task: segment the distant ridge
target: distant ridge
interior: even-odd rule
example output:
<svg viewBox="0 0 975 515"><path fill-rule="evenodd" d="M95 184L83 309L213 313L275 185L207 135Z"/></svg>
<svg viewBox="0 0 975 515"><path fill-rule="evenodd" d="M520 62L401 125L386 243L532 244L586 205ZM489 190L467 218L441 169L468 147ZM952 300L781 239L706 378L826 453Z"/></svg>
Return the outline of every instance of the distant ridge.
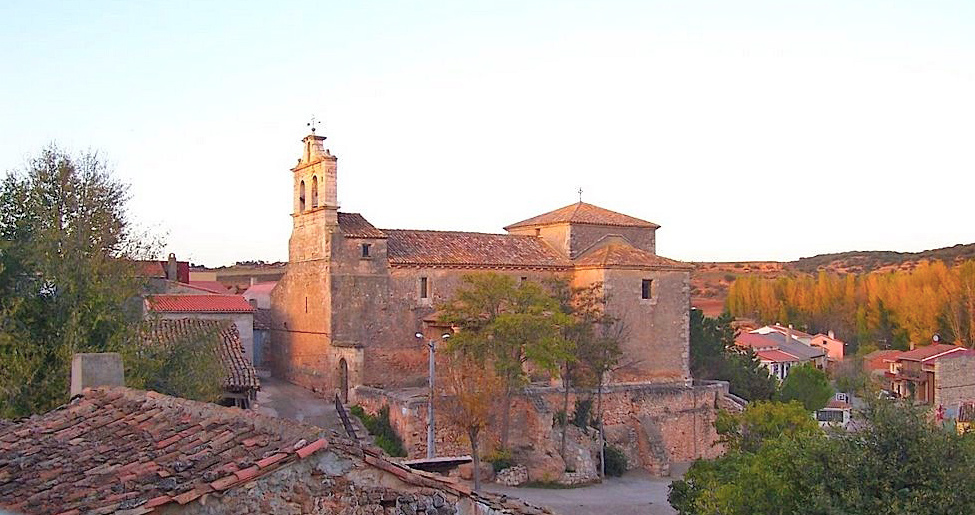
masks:
<svg viewBox="0 0 975 515"><path fill-rule="evenodd" d="M763 261L723 262L696 262L691 279L692 305L703 310L706 315L713 316L719 314L723 308L730 284L739 276L755 275L768 278L772 278L799 273L816 273L820 271L843 274L852 273L861 274L880 271L911 270L922 261L942 260L951 266L957 262L975 258L975 242L916 252L876 251L853 251L812 256L789 262Z"/></svg>

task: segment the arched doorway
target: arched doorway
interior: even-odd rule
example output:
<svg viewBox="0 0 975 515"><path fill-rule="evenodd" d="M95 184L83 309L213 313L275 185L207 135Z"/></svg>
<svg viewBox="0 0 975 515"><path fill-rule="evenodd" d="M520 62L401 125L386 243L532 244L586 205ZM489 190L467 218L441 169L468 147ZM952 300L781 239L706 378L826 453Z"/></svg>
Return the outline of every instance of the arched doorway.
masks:
<svg viewBox="0 0 975 515"><path fill-rule="evenodd" d="M346 360L342 358L339 363L339 390L341 402L344 404L348 403L349 382L348 371L348 365Z"/></svg>

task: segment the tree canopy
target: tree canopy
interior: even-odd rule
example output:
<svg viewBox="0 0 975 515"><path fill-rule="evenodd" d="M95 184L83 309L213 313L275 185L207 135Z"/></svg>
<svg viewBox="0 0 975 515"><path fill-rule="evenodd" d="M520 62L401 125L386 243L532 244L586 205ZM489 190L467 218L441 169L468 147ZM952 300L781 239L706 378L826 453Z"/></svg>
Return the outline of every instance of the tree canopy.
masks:
<svg viewBox="0 0 975 515"><path fill-rule="evenodd" d="M706 317L700 310L692 309L690 315L690 364L693 377L700 379L711 379L728 381L730 385L730 392L747 400L770 400L776 392L776 382L749 349L742 350L734 344L736 333L731 324L733 319L727 312L716 318Z"/></svg>
<svg viewBox="0 0 975 515"><path fill-rule="evenodd" d="M809 414L793 402L791 409L775 403L749 407L736 423L726 427L758 427L760 435L743 445L731 444L726 455L714 460L698 460L682 479L671 484L670 503L682 515L706 515L794 514L905 515L975 513L975 493L968 487L975 479L975 434L960 434L931 426L923 410L901 402L875 401L860 415L865 422L859 432L837 433L829 436L818 430L812 431L806 422L800 422L800 413Z"/></svg>
<svg viewBox="0 0 975 515"><path fill-rule="evenodd" d="M826 406L834 393L826 373L813 367L810 363L799 366L792 367L782 385L778 395L779 399L784 402L797 401L803 405L807 411L819 410Z"/></svg>

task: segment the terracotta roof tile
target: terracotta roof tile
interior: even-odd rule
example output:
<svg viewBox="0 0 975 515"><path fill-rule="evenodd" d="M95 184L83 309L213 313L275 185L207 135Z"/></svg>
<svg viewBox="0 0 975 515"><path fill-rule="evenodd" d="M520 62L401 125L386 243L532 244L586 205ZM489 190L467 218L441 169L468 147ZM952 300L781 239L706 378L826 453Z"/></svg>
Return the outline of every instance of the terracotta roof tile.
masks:
<svg viewBox="0 0 975 515"><path fill-rule="evenodd" d="M253 312L254 308L241 295L153 295L146 298L147 310L159 312L219 312L223 313L236 312Z"/></svg>
<svg viewBox="0 0 975 515"><path fill-rule="evenodd" d="M515 223L505 227L505 231L514 228L547 225L563 223L636 227L659 228L657 224L582 202L574 204Z"/></svg>
<svg viewBox="0 0 975 515"><path fill-rule="evenodd" d="M612 244L594 250L575 260L576 268L643 268L681 270L691 270L695 267L690 264L662 257L628 245Z"/></svg>
<svg viewBox="0 0 975 515"><path fill-rule="evenodd" d="M183 503L192 502L207 492L232 487L243 482L234 465L238 463L254 463L283 449L285 455L264 469L252 464L243 475L251 479L310 454L294 449L296 442L313 442L311 454L325 445L318 443L324 432L319 428L245 411L119 387L90 389L61 408L22 421L0 430L0 441L10 443L10 448L0 448L0 507L33 514L55 514L67 512L100 513L139 508L146 512L174 502ZM352 443L332 435L328 447L349 455L354 452ZM69 441L51 427L69 427L80 436ZM259 445L243 446L243 440L263 435ZM230 435L222 445L215 445L218 435Z"/></svg>
<svg viewBox="0 0 975 515"><path fill-rule="evenodd" d="M190 280L187 284L192 287L213 293L222 294L229 294L230 292L226 286L217 281L194 281Z"/></svg>
<svg viewBox="0 0 975 515"><path fill-rule="evenodd" d="M913 350L905 352L896 358L899 360L925 361L946 352L956 352L964 350L964 347L948 344L935 344L916 348Z"/></svg>
<svg viewBox="0 0 975 515"><path fill-rule="evenodd" d="M218 348L219 357L227 374L223 384L226 389L233 392L249 392L260 388L260 383L255 369L245 355L236 324L222 321L184 318L172 320L147 320L142 325L142 342L147 345L170 344L181 338L189 336L198 331L219 331L220 341Z"/></svg>
<svg viewBox="0 0 975 515"><path fill-rule="evenodd" d="M376 228L370 223L359 213L346 213L338 212L338 218L339 226L345 236L351 238L386 238L386 234L381 230Z"/></svg>
<svg viewBox="0 0 975 515"><path fill-rule="evenodd" d="M759 351L755 353L761 360L775 362L793 362L802 361L801 359L788 353L778 350L769 350L765 351Z"/></svg>
<svg viewBox="0 0 975 515"><path fill-rule="evenodd" d="M388 238L387 255L391 265L436 266L482 268L518 268L569 269L573 264L537 237L531 236L479 233L417 230L387 230L383 230Z"/></svg>

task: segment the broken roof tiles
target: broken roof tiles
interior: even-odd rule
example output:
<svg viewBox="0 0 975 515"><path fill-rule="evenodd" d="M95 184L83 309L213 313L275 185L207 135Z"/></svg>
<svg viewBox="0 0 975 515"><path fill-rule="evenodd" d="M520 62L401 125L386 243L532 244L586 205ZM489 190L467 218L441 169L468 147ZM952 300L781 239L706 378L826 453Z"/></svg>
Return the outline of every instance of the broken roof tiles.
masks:
<svg viewBox="0 0 975 515"><path fill-rule="evenodd" d="M82 513L105 513L140 507L143 514L165 504L192 502L207 492L226 489L311 454L327 445L321 429L244 411L120 387L90 389L63 407L0 429L0 505L10 510L35 514L60 514L78 510ZM272 463L260 460L278 454L285 455Z"/></svg>
<svg viewBox="0 0 975 515"><path fill-rule="evenodd" d="M258 390L260 385L255 368L246 357L237 326L231 322L185 318L170 320L151 319L143 322L141 329L142 343L148 345L171 344L182 338L190 337L201 332L212 331L219 334L220 338L217 349L219 358L227 374L222 385L231 392L248 392Z"/></svg>

